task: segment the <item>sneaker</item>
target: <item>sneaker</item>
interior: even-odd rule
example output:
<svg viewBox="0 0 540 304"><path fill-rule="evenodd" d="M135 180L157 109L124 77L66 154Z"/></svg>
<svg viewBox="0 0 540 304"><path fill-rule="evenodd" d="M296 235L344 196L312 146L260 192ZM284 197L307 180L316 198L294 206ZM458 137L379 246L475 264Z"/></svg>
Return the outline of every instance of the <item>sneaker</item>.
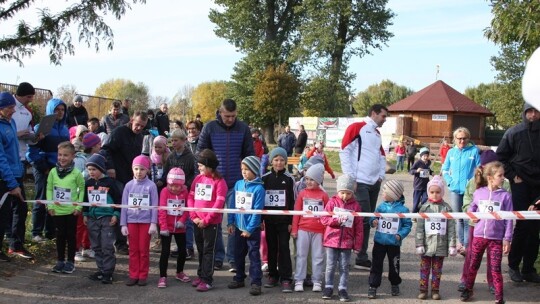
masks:
<svg viewBox="0 0 540 304"><path fill-rule="evenodd" d="M349 302L350 300L350 299L346 290L344 289L342 289L338 291L338 294L340 302Z"/></svg>
<svg viewBox="0 0 540 304"><path fill-rule="evenodd" d="M201 285L202 280L198 277L196 279L192 281L192 287L197 287L200 283Z"/></svg>
<svg viewBox="0 0 540 304"><path fill-rule="evenodd" d="M312 291L315 292L321 292L322 290L322 284L318 282L314 283L313 284Z"/></svg>
<svg viewBox="0 0 540 304"><path fill-rule="evenodd" d="M229 272L234 273L236 273L237 270L235 265L232 261L230 264L230 267Z"/></svg>
<svg viewBox="0 0 540 304"><path fill-rule="evenodd" d="M75 271L75 267L73 262L66 262L63 269L62 270L63 273L70 274L74 272Z"/></svg>
<svg viewBox="0 0 540 304"><path fill-rule="evenodd" d="M266 263L264 263L261 268L261 271L264 272L268 272L269 268L268 270L268 264Z"/></svg>
<svg viewBox="0 0 540 304"><path fill-rule="evenodd" d="M303 285L303 281L296 281L294 289L295 292L303 292L304 290Z"/></svg>
<svg viewBox="0 0 540 304"><path fill-rule="evenodd" d="M256 296L261 294L261 286L254 284L252 284L249 292L250 294Z"/></svg>
<svg viewBox="0 0 540 304"><path fill-rule="evenodd" d="M473 295L473 291L471 290L466 289L461 293L460 300L464 302L465 301L469 300L472 296Z"/></svg>
<svg viewBox="0 0 540 304"><path fill-rule="evenodd" d="M264 284L265 289L266 288L272 288L278 285L278 283L276 279L272 277L269 277L267 281L268 282Z"/></svg>
<svg viewBox="0 0 540 304"><path fill-rule="evenodd" d="M146 286L147 284L147 280L145 279L139 279L137 283L138 286Z"/></svg>
<svg viewBox="0 0 540 304"><path fill-rule="evenodd" d="M431 297L434 300L440 300L441 298L438 290L432 290Z"/></svg>
<svg viewBox="0 0 540 304"><path fill-rule="evenodd" d="M83 249L82 252L83 257L93 259L95 259L95 254L94 250L90 249Z"/></svg>
<svg viewBox="0 0 540 304"><path fill-rule="evenodd" d="M19 250L15 250L10 248L8 251L8 254L11 255L16 255L23 258L28 259L33 259L34 257L33 255L24 248L23 248Z"/></svg>
<svg viewBox="0 0 540 304"><path fill-rule="evenodd" d="M323 292L322 299L331 299L333 294L333 288L327 287L325 288L324 288Z"/></svg>
<svg viewBox="0 0 540 304"><path fill-rule="evenodd" d="M186 249L186 260L190 260L195 256L194 249Z"/></svg>
<svg viewBox="0 0 540 304"><path fill-rule="evenodd" d="M10 262L10 260L11 260L9 256L7 256L4 252L0 251L0 261L3 262Z"/></svg>
<svg viewBox="0 0 540 304"><path fill-rule="evenodd" d="M112 274L104 274L102 280L101 279L102 284L111 284L113 283L113 279Z"/></svg>
<svg viewBox="0 0 540 304"><path fill-rule="evenodd" d="M184 272L180 272L176 274L175 279L182 282L187 283L191 281L191 280Z"/></svg>
<svg viewBox="0 0 540 304"><path fill-rule="evenodd" d="M228 284L228 288L231 289L235 289L245 287L245 285L244 281L241 282L235 281L234 280L232 281Z"/></svg>
<svg viewBox="0 0 540 304"><path fill-rule="evenodd" d="M291 282L289 281L282 281L281 286L282 288L282 292L285 293L289 293L293 292L292 285L291 287Z"/></svg>
<svg viewBox="0 0 540 304"><path fill-rule="evenodd" d="M46 241L46 239L39 235L34 236L32 237L32 241L33 241L37 243L42 243Z"/></svg>
<svg viewBox="0 0 540 304"><path fill-rule="evenodd" d="M458 251L458 253L464 257L466 257L467 253L466 247L462 246L464 247L461 247Z"/></svg>
<svg viewBox="0 0 540 304"><path fill-rule="evenodd" d="M80 262L85 262L87 261L86 257L84 257L83 253L79 251L75 253L75 261Z"/></svg>
<svg viewBox="0 0 540 304"><path fill-rule="evenodd" d="M372 264L370 260L366 260L366 261L357 262L354 266L355 269L364 270L370 270Z"/></svg>
<svg viewBox="0 0 540 304"><path fill-rule="evenodd" d="M212 290L212 285L202 282L196 287L196 290L200 292L205 292L210 290L211 288Z"/></svg>
<svg viewBox="0 0 540 304"><path fill-rule="evenodd" d="M223 262L221 261L215 261L214 264L214 270L221 270L223 267Z"/></svg>
<svg viewBox="0 0 540 304"><path fill-rule="evenodd" d="M465 284L466 283L462 282L458 285L458 290L459 292L463 292L465 289Z"/></svg>
<svg viewBox="0 0 540 304"><path fill-rule="evenodd" d="M89 275L88 277L90 280L97 281L101 281L103 279L103 275L102 272L99 271Z"/></svg>
<svg viewBox="0 0 540 304"><path fill-rule="evenodd" d="M502 300L497 300L496 299L495 304L505 304L506 303L504 299L500 299Z"/></svg>
<svg viewBox="0 0 540 304"><path fill-rule="evenodd" d="M376 298L376 294L377 290L375 287L369 287L368 292L368 298L370 299L374 299Z"/></svg>
<svg viewBox="0 0 540 304"><path fill-rule="evenodd" d="M418 299L423 300L427 299L427 291L421 291L417 297Z"/></svg>
<svg viewBox="0 0 540 304"><path fill-rule="evenodd" d="M515 282L523 282L523 277L518 268L517 270L516 270L512 268L509 268L508 272L511 280Z"/></svg>
<svg viewBox="0 0 540 304"><path fill-rule="evenodd" d="M391 288L391 295L394 296L398 296L400 293L399 285L392 285Z"/></svg>
<svg viewBox="0 0 540 304"><path fill-rule="evenodd" d="M532 273L528 273L522 274L523 281L524 280L528 282L536 283L540 283L540 276L535 272L530 272Z"/></svg>
<svg viewBox="0 0 540 304"><path fill-rule="evenodd" d="M52 268L52 272L59 273L61 273L65 266L65 265L64 261L57 261L56 265Z"/></svg>
<svg viewBox="0 0 540 304"><path fill-rule="evenodd" d="M133 286L137 284L138 283L138 279L130 278L129 278L127 282L124 284L127 286Z"/></svg>
<svg viewBox="0 0 540 304"><path fill-rule="evenodd" d="M495 293L495 287L493 286L489 286L489 290L490 294L494 295Z"/></svg>
<svg viewBox="0 0 540 304"><path fill-rule="evenodd" d="M305 287L312 287L313 285L313 283L311 275L307 275L305 279L304 278L304 283L303 283Z"/></svg>
<svg viewBox="0 0 540 304"><path fill-rule="evenodd" d="M157 287L160 288L166 288L167 286L167 278L165 277L160 277L160 279L159 279Z"/></svg>

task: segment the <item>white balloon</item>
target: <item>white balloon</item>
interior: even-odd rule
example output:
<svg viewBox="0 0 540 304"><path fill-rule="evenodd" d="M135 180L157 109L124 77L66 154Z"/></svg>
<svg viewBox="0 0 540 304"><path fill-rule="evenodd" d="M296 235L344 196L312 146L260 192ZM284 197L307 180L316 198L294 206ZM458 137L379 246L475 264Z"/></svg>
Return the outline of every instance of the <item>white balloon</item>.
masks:
<svg viewBox="0 0 540 304"><path fill-rule="evenodd" d="M526 66L522 81L522 93L524 100L535 108L540 110L540 48L535 50L535 51L529 59Z"/></svg>

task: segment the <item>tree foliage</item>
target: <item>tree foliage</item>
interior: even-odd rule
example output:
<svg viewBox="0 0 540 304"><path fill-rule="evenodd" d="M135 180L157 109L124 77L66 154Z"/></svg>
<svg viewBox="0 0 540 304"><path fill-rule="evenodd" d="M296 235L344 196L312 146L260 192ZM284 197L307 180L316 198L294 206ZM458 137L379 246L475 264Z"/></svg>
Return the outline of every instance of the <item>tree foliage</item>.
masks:
<svg viewBox="0 0 540 304"><path fill-rule="evenodd" d="M300 104L302 108L302 115L305 116L333 117L334 116L350 116L350 108L348 104L349 95L347 87L339 82L337 90L328 90L333 84L331 80L323 75L324 76L317 76L309 80L309 81L305 86L300 99Z"/></svg>
<svg viewBox="0 0 540 304"><path fill-rule="evenodd" d="M55 94L56 97L62 99L67 105L71 104L77 94L77 90L75 85L71 84L72 85L64 85L57 89L56 96Z"/></svg>
<svg viewBox="0 0 540 304"><path fill-rule="evenodd" d="M193 91L192 98L192 102L193 106L192 111L200 114L203 121L207 121L212 120L216 118L216 112L219 108L223 100L227 97L228 83L224 81L214 81L212 82L205 82L198 85Z"/></svg>
<svg viewBox="0 0 540 304"><path fill-rule="evenodd" d="M136 84L130 80L122 79L111 79L99 85L95 91L94 95L109 98L121 100L128 98L132 101L131 106L131 110L148 110L150 98L148 87L144 83L140 82Z"/></svg>
<svg viewBox="0 0 540 304"><path fill-rule="evenodd" d="M388 106L413 94L414 91L404 86L401 86L387 79L378 84L371 85L365 90L357 94L353 105L356 111L361 115L366 115L370 107L375 104L381 104Z"/></svg>
<svg viewBox="0 0 540 304"><path fill-rule="evenodd" d="M0 59L7 61L17 61L22 67L24 58L33 55L36 48L49 48L50 63L59 65L65 54L73 55L75 50L73 39L84 43L89 47L94 47L98 52L101 44L105 44L108 49L113 49L113 31L104 21L104 16L110 14L119 20L131 7L131 3L145 3L145 0L86 0L77 2L57 13L52 13L49 8L39 9L39 19L36 24L31 24L20 18L12 33L0 37ZM24 13L35 5L35 0L20 0L7 2L0 0L0 24L5 28L5 23L16 19L19 15ZM76 28L76 37L72 37L71 29Z"/></svg>
<svg viewBox="0 0 540 304"><path fill-rule="evenodd" d="M193 113L192 106L193 108L192 99L194 88L192 85L188 84L183 86L175 95L172 100L171 104L169 106L169 113L171 117L174 117L174 119L179 119L185 122L194 119L197 113Z"/></svg>

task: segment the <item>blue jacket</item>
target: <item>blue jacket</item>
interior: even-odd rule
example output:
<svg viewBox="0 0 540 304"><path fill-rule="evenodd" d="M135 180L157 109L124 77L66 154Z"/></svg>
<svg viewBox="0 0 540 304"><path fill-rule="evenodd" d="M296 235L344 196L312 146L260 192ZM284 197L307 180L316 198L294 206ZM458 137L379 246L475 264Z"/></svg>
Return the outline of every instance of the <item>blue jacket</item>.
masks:
<svg viewBox="0 0 540 304"><path fill-rule="evenodd" d="M470 143L462 149L455 147L449 150L441 170L443 174L443 176L450 191L460 194L464 194L467 182L474 176L474 172L477 167L480 166L480 157L478 149L474 144Z"/></svg>
<svg viewBox="0 0 540 304"><path fill-rule="evenodd" d="M0 118L0 179L6 183L6 187L10 190L14 189L19 186L19 184L16 179L23 177L23 167L19 157L19 144L18 142L16 128L14 120L8 121Z"/></svg>
<svg viewBox="0 0 540 304"><path fill-rule="evenodd" d="M400 235L400 241L396 240L395 235L390 234L386 233L382 233L378 231L375 232L374 241L379 244L383 245L387 245L400 246L403 240L410 232L412 227L412 223L411 219L407 218L399 218L399 227L396 233ZM402 196L400 200L394 202L390 202L384 201L376 208L375 213L408 213L410 212L408 208L404 206L404 197ZM371 217L369 221L370 226L372 226L373 221L380 218L375 217Z"/></svg>
<svg viewBox="0 0 540 304"><path fill-rule="evenodd" d="M56 165L57 161L57 155L58 145L62 142L69 141L69 134L66 123L67 121L67 110L62 119L55 122L50 133L34 145L30 145L26 155L27 160L40 172L44 172ZM54 114L55 108L62 104L66 108L67 108L65 104L61 99L55 98L49 100L46 106L46 115ZM34 131L38 131L39 124L35 126Z"/></svg>
<svg viewBox="0 0 540 304"><path fill-rule="evenodd" d="M234 187L235 195L231 197L230 201L228 203L228 208L232 209L236 209L236 191L241 191L251 193L253 193L251 210L264 210L265 191L262 180L258 177L252 181L241 180L237 181ZM253 233L256 229L260 228L261 220L261 214L252 214L232 213L228 215L228 225L233 225L242 231Z"/></svg>
<svg viewBox="0 0 540 304"><path fill-rule="evenodd" d="M225 180L229 189L233 188L236 181L243 179L241 172L241 162L245 157L255 155L250 129L245 123L238 120L230 127L226 126L222 121L221 117L218 115L217 119L206 124L204 126L199 137L199 141L197 147L197 153L205 149L210 149L214 151L219 161L219 165L217 169Z"/></svg>

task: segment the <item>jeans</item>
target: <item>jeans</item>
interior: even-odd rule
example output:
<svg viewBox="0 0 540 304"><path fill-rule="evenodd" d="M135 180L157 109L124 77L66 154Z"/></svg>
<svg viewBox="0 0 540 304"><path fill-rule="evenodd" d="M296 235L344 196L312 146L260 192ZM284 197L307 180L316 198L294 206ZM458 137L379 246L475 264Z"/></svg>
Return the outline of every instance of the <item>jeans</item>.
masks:
<svg viewBox="0 0 540 304"><path fill-rule="evenodd" d="M417 213L424 202L425 203L427 200L427 190L414 190L413 193L413 209L412 211L413 213ZM458 211L453 211L456 212L460 212Z"/></svg>
<svg viewBox="0 0 540 304"><path fill-rule="evenodd" d="M466 248L468 244L468 220L458 219L460 220L456 220L457 228L458 239L461 244ZM463 194L459 194L455 192L451 191L450 193L450 203L451 207L454 212L462 212L463 202Z"/></svg>
<svg viewBox="0 0 540 304"><path fill-rule="evenodd" d="M185 236L186 242L186 248L190 250L193 250L194 248L194 237L193 232L194 234L194 228L193 223L189 217L188 218L186 222L186 234L185 232L186 238Z"/></svg>
<svg viewBox="0 0 540 304"><path fill-rule="evenodd" d="M405 156L403 155L399 155L397 156L396 171L404 170L404 162Z"/></svg>
<svg viewBox="0 0 540 304"><path fill-rule="evenodd" d="M338 290L347 290L348 281L349 273L349 263L351 255L351 249L326 248L326 259L325 282L325 288L334 288L334 279L336 266L338 266L340 279L339 280Z"/></svg>
<svg viewBox="0 0 540 304"><path fill-rule="evenodd" d="M381 185L381 181L377 181L374 185L370 185L361 183L357 183L357 188L355 194L355 198L360 204L362 212L373 212L375 209ZM369 260L367 252L368 247L369 243L370 233L371 226L369 224L369 217L363 217L363 244L361 249L356 258L356 264L361 263Z"/></svg>
<svg viewBox="0 0 540 304"><path fill-rule="evenodd" d="M55 233L54 224L52 218L48 213L44 204L34 203L32 211L32 236L41 236L44 231L46 238L52 239ZM35 200L46 200L46 193L47 175L32 167L35 183Z"/></svg>
<svg viewBox="0 0 540 304"><path fill-rule="evenodd" d="M26 226L26 222L28 211L28 206L26 202L15 199L12 196L11 202L12 214L11 223L11 227L8 226L10 239L10 249L20 250L24 248L23 247L25 240ZM21 178L16 180L18 181L20 186L22 195L25 200L26 198L22 178ZM9 205L9 200L5 203Z"/></svg>
<svg viewBox="0 0 540 304"><path fill-rule="evenodd" d="M235 235L228 235L227 240L227 247L225 252L223 237L222 225L218 225L218 234L216 242L216 250L215 261L219 261L222 262L226 259L228 263L232 266L234 262L234 253L235 249L234 242ZM231 200L234 200L234 189L229 189L227 193L226 200L226 206L231 206L230 204Z"/></svg>
<svg viewBox="0 0 540 304"><path fill-rule="evenodd" d="M249 237L242 237L241 235L242 231L236 227L234 234L235 234L235 263L237 271L234 277L234 281L239 282L243 282L246 277L245 270L245 262L246 254L249 258L250 264L249 269L250 285L254 284L258 286L262 286L262 280L261 259L259 250L260 246L261 231L258 227Z"/></svg>

